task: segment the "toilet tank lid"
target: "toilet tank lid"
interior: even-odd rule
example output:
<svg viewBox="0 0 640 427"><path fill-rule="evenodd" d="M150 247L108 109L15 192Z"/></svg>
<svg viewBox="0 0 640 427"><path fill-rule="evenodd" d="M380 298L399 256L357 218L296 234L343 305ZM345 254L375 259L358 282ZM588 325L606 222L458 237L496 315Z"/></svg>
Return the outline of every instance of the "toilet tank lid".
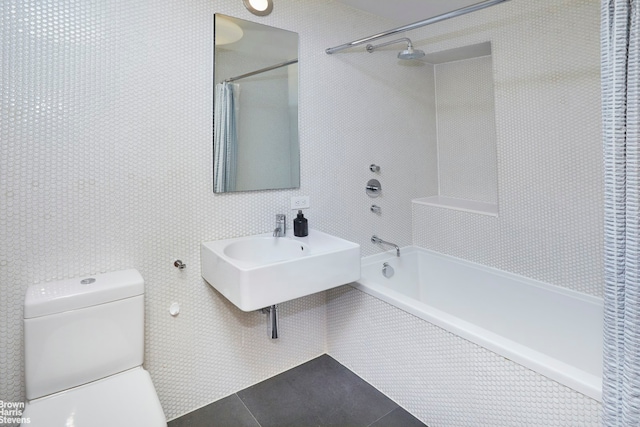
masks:
<svg viewBox="0 0 640 427"><path fill-rule="evenodd" d="M24 305L24 319L33 318L88 307L144 294L144 280L138 271L134 269L124 270L59 281L30 285L27 290Z"/></svg>

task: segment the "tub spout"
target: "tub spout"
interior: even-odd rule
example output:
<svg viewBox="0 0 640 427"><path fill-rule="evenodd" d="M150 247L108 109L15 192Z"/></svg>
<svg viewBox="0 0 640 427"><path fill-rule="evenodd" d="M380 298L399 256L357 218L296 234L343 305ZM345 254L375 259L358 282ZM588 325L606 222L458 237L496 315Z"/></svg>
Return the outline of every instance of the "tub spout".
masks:
<svg viewBox="0 0 640 427"><path fill-rule="evenodd" d="M371 242L375 244L384 244L389 245L395 247L396 251L396 256L400 258L400 249L396 244L382 240L378 236L374 235L373 235L371 239Z"/></svg>

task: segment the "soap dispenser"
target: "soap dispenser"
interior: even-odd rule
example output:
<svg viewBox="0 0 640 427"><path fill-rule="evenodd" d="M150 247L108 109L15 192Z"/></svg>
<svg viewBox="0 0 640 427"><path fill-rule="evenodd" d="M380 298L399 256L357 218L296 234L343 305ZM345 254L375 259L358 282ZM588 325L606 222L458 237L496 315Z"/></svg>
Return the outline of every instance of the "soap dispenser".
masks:
<svg viewBox="0 0 640 427"><path fill-rule="evenodd" d="M299 210L297 216L293 221L294 229L294 235L298 237L304 237L308 235L308 223L307 219L303 216L302 210Z"/></svg>

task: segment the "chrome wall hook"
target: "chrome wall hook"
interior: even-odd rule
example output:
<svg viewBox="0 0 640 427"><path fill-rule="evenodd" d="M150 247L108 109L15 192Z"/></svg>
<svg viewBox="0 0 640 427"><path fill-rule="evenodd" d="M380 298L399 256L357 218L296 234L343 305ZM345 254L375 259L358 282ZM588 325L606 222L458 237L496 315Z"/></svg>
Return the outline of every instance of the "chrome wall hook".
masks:
<svg viewBox="0 0 640 427"><path fill-rule="evenodd" d="M186 268L186 264L185 264L180 260L178 259L174 261L173 265L180 270L182 270Z"/></svg>

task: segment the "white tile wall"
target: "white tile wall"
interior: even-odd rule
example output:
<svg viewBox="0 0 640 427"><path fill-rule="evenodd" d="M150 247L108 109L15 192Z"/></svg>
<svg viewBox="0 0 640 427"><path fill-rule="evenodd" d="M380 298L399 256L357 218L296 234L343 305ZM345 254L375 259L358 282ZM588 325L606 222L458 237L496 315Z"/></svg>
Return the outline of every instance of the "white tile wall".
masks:
<svg viewBox="0 0 640 427"><path fill-rule="evenodd" d="M493 71L491 56L482 56L435 65L436 98L438 131L438 149L439 195L442 196L497 204L497 193L496 140Z"/></svg>
<svg viewBox="0 0 640 427"><path fill-rule="evenodd" d="M592 0L549 0L530 2L515 0L412 32L415 46L430 53L491 40L495 90L499 218L495 219L428 206L414 206L414 244L597 296L602 296L603 277L602 244L603 201L600 96L599 2ZM474 180L474 168L441 169L441 181L462 182Z"/></svg>

